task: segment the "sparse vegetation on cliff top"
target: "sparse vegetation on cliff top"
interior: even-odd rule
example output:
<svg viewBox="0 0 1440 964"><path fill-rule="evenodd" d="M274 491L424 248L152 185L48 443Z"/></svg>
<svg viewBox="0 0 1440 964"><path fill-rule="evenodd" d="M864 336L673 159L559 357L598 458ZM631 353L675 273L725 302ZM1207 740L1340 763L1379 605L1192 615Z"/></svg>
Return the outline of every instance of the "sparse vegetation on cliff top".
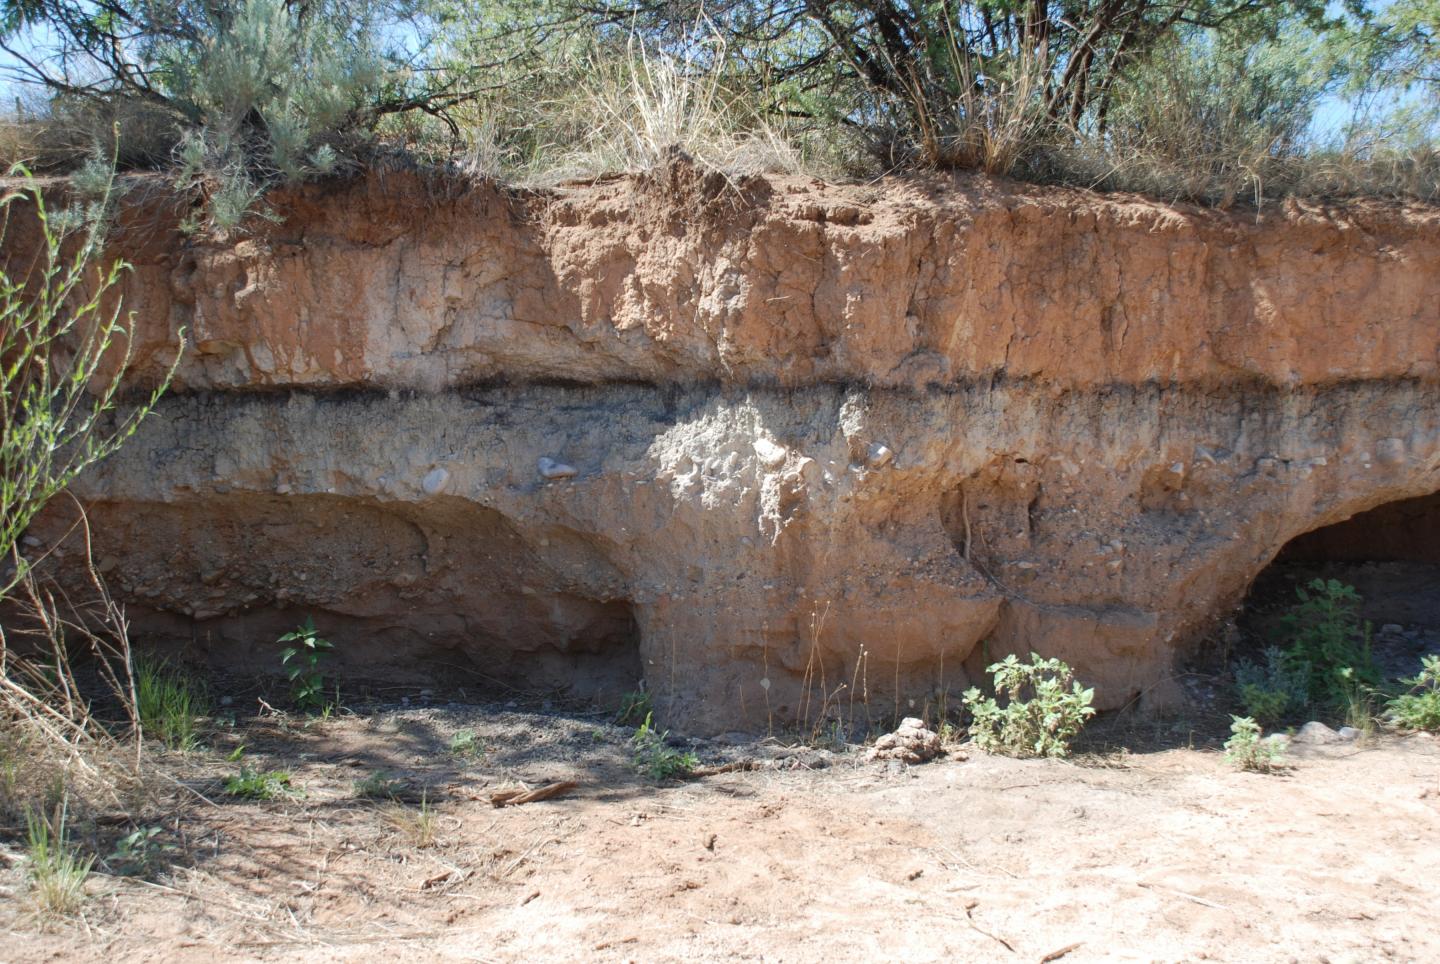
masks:
<svg viewBox="0 0 1440 964"><path fill-rule="evenodd" d="M1185 0L1181 3L904 4L883 0L837 0L797 5L765 0L723 0L702 10L662 0L619 3L422 0L412 3L330 0L300 5L264 0L195 7L175 2L104 8L62 0L6 0L0 30L20 96L0 142L7 159L28 158L63 169L97 149L131 167L163 168L205 203L193 227L239 229L269 185L325 176L396 151L488 176L543 182L651 167L676 149L729 174L784 170L845 178L916 169L956 168L1225 204L1291 194L1435 197L1440 183L1440 49L1436 0L1349 4L1342 11L1318 0Z"/></svg>

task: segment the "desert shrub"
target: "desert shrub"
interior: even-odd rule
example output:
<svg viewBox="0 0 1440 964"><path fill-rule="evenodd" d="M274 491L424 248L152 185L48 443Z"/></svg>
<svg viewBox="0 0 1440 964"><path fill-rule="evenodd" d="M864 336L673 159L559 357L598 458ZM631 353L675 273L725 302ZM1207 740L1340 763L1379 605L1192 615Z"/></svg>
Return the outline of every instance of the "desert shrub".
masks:
<svg viewBox="0 0 1440 964"><path fill-rule="evenodd" d="M52 93L50 115L75 114L75 122L66 125L80 157L99 147L106 155L152 166L178 163L177 183L205 198L205 216L196 223L224 230L239 227L268 186L324 175L360 158L371 147L383 117L415 111L442 112L464 96L453 86L460 78L411 67L417 50L431 39L417 4L379 0L323 0L302 4L271 0L195 5L173 0L105 8L63 0L36 0L22 4L5 3L8 15L0 20L0 41L22 37L46 56L22 60L18 73ZM114 126L99 129L100 118L113 118Z"/></svg>
<svg viewBox="0 0 1440 964"><path fill-rule="evenodd" d="M1018 756L1062 757L1068 754L1071 742L1095 711L1091 705L1094 691L1082 687L1074 678L1070 667L1057 658L1043 659L1032 652L1030 665L1023 663L1013 654L986 668L993 676L995 697L986 697L974 686L963 695L964 704L973 716L969 731L974 742L989 752Z"/></svg>
<svg viewBox="0 0 1440 964"><path fill-rule="evenodd" d="M658 780L688 775L698 764L698 760L693 753L677 750L668 744L669 731L659 731L654 727L652 714L648 714L631 739L635 765L638 771Z"/></svg>
<svg viewBox="0 0 1440 964"><path fill-rule="evenodd" d="M1290 641L1288 656L1297 663L1310 666L1309 692L1312 698L1332 706L1346 706L1359 688L1378 686L1381 676L1371 653L1369 624L1360 622L1357 611L1362 600L1355 589L1336 580L1315 579L1305 587L1296 587L1297 602L1281 619L1281 626Z"/></svg>
<svg viewBox="0 0 1440 964"><path fill-rule="evenodd" d="M1283 748L1274 742L1262 738L1262 728L1255 720L1247 717L1232 716L1231 736L1224 745L1227 760L1241 769L1259 772L1268 772L1280 766L1283 759Z"/></svg>
<svg viewBox="0 0 1440 964"><path fill-rule="evenodd" d="M1235 682L1238 697L1247 715L1262 723L1273 724L1293 713L1301 711L1309 702L1309 686L1311 667L1302 659L1277 647L1269 647L1263 652L1264 664L1242 661L1235 667Z"/></svg>
<svg viewBox="0 0 1440 964"><path fill-rule="evenodd" d="M1440 656L1429 655L1422 658L1422 669L1415 677L1400 680L1407 690L1391 699L1386 706L1386 719L1403 728L1419 730L1440 731Z"/></svg>

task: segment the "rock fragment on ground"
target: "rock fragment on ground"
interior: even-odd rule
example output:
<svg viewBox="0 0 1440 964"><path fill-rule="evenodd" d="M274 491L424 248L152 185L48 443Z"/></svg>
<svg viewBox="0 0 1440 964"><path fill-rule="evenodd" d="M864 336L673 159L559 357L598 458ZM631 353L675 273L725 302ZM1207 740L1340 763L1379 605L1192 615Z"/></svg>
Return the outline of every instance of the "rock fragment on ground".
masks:
<svg viewBox="0 0 1440 964"><path fill-rule="evenodd" d="M916 718L904 718L896 730L879 738L867 755L868 760L893 760L911 764L927 762L941 753L941 742L938 734L924 726L923 722Z"/></svg>
<svg viewBox="0 0 1440 964"><path fill-rule="evenodd" d="M1293 737L1293 742L1297 744L1322 745L1345 742L1346 738L1323 723L1316 721L1310 721L1300 728Z"/></svg>

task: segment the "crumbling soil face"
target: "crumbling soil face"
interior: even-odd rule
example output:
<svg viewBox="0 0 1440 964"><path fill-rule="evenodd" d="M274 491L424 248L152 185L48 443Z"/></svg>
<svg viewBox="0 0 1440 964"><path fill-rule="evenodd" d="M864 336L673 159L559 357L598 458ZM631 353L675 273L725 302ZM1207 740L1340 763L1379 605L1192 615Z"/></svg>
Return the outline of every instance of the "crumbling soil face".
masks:
<svg viewBox="0 0 1440 964"><path fill-rule="evenodd" d="M725 183L681 162L647 175L527 194L378 173L276 195L280 220L241 240L184 240L163 202L128 207L116 250L135 264L124 294L138 326L131 382L143 386L169 363L181 327L191 340L171 396L128 446L74 489L95 514L95 545L145 641L252 665L279 634L312 613L365 670L408 677L434 666L548 687L568 676L580 695L633 688L642 676L668 720L694 734L761 728L817 702L920 702L965 689L994 657L1034 650L1069 661L1103 707L1174 705L1174 667L1239 605L1253 579L1294 536L1387 503L1440 491L1440 212L1420 206L1287 204L1257 216L966 178L890 181L863 188L784 178ZM52 517L30 532L37 554L59 542L67 522Z"/></svg>
<svg viewBox="0 0 1440 964"><path fill-rule="evenodd" d="M863 753L786 749L774 743L698 743L701 760L760 759L768 767L661 785L636 775L625 729L599 718L495 707L429 706L411 689L411 706L378 707L325 721L243 720L201 753L169 762L170 772L192 790L179 836L169 822L161 840L177 848L154 881L93 877L85 921L40 931L17 898L2 902L7 960L206 961L219 959L368 961L380 958L502 961L625 960L1039 959L1066 950L1066 960L1431 960L1440 955L1432 908L1440 897L1440 747L1432 736L1384 737L1364 745L1292 747L1293 768L1273 777L1236 771L1186 723L1151 724L1153 734L1177 749L1131 754L1091 750L1072 761L1021 761L955 752L920 767L865 759ZM239 802L220 793L220 781L239 767L225 755L243 743L246 762L260 769L289 768L299 797L271 802ZM488 796L521 780L535 786L573 779L575 790L548 801L495 810ZM356 788L381 772L402 802L366 800ZM0 885L19 899L24 889L20 865L10 861ZM434 812L434 842L416 835L420 799ZM460 731L473 732L475 753L457 756L450 747Z"/></svg>

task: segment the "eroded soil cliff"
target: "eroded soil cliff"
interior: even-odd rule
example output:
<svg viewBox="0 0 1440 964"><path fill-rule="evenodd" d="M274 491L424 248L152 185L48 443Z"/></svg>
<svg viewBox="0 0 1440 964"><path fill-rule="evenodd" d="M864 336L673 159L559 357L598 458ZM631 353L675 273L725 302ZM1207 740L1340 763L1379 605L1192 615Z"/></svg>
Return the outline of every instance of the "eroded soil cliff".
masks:
<svg viewBox="0 0 1440 964"><path fill-rule="evenodd" d="M645 684L674 724L711 732L830 711L847 700L923 700L962 689L997 655L1034 650L1067 658L1105 706L1172 700L1174 663L1237 604L1256 575L1292 537L1388 502L1434 494L1440 477L1440 211L1366 203L1226 213L969 178L837 186L793 178L726 183L679 162L660 173L538 193L427 183L410 174L371 174L278 197L279 221L233 243L186 240L168 201L132 201L117 249L135 265L124 294L138 321L134 381L153 379L187 337L175 390L128 447L78 487L94 522L97 559L133 613L136 632L273 667L275 637L311 612L365 673L502 679L602 696ZM35 534L53 541L64 520L54 515Z"/></svg>

